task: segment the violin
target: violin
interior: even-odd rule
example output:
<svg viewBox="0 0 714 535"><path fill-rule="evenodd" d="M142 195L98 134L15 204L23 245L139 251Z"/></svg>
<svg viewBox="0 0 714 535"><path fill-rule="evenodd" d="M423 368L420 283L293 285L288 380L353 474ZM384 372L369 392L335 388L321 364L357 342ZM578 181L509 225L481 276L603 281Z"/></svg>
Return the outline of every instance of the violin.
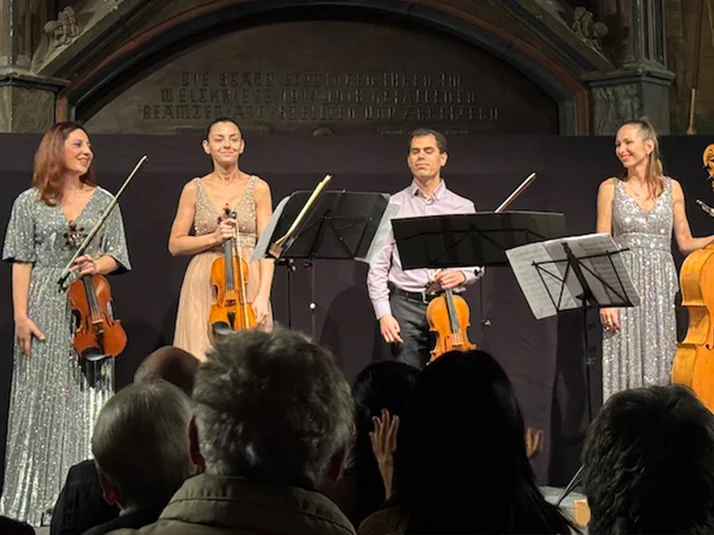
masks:
<svg viewBox="0 0 714 535"><path fill-rule="evenodd" d="M446 289L438 296L431 300L427 308L426 315L430 330L436 334L436 338L433 350L431 352L430 362L450 351L461 351L466 352L477 348L469 339L467 329L470 325L470 308L464 299L454 293L452 289ZM494 212L500 213L527 188L537 176L532 172Z"/></svg>
<svg viewBox="0 0 714 535"><path fill-rule="evenodd" d="M81 276L70 284L68 291L68 297L76 327L73 336L73 347L80 358L89 361L96 361L108 356L115 357L122 353L126 346L127 336L119 320L114 317L112 303L111 286L105 277L99 274ZM64 234L68 245L77 248L85 235L83 226L78 229L75 222L69 222L69 231Z"/></svg>
<svg viewBox="0 0 714 535"><path fill-rule="evenodd" d="M238 225L236 225L233 238L226 240L223 245L224 254L213 262L211 270L211 283L214 289L215 300L211 307L209 318L209 325L213 333L219 335L234 331L250 329L256 325L256 317L251 303L247 299L247 283L249 272L248 264L242 255ZM226 218L236 219L236 215L227 204L224 208L224 213L219 219L219 223Z"/></svg>
<svg viewBox="0 0 714 535"><path fill-rule="evenodd" d="M470 324L470 310L465 300L461 297L453 293L452 289L446 289L443 293L432 300L427 307L426 316L431 331L436 333L435 345L431 353L430 362L447 352L456 350L465 352L475 349L476 345L468 339L467 328Z"/></svg>

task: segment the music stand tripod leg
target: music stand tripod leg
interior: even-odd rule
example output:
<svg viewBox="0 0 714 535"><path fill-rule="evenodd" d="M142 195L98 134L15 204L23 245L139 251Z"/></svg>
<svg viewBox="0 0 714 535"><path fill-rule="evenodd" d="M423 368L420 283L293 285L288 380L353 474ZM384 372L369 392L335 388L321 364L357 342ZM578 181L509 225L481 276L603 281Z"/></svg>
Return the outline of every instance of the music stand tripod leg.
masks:
<svg viewBox="0 0 714 535"><path fill-rule="evenodd" d="M310 269L310 302L308 306L310 312L311 322L311 335L313 339L315 338L316 326L316 309L317 307L315 293L315 265L313 259L309 259L305 261L304 266L305 267Z"/></svg>
<svg viewBox="0 0 714 535"><path fill-rule="evenodd" d="M591 372L593 361L591 357L589 339L588 316L588 306L587 299L583 299L582 304L584 343L585 375L586 389L586 410L588 417L588 426L592 423L593 419L592 383L591 378Z"/></svg>
<svg viewBox="0 0 714 535"><path fill-rule="evenodd" d="M287 259L285 264L287 271L287 298L288 320L288 329L292 330L292 274L295 270L294 259Z"/></svg>

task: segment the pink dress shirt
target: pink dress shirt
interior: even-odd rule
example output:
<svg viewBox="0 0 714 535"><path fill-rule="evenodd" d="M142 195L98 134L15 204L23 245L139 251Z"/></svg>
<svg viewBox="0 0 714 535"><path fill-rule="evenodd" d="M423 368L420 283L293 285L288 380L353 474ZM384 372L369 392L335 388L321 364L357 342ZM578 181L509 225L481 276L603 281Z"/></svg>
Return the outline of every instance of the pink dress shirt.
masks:
<svg viewBox="0 0 714 535"><path fill-rule="evenodd" d="M423 269L403 270L392 231L390 232L387 244L370 267L367 278L368 293L377 319L392 313L389 299L389 282L403 291L421 293L437 273L438 269ZM430 199L426 199L414 180L410 186L391 196L390 201L400 205L400 209L395 218L430 216L469 213L475 213L475 207L473 202L448 190L443 179ZM462 269L466 279L465 284L470 284L477 280L476 268Z"/></svg>

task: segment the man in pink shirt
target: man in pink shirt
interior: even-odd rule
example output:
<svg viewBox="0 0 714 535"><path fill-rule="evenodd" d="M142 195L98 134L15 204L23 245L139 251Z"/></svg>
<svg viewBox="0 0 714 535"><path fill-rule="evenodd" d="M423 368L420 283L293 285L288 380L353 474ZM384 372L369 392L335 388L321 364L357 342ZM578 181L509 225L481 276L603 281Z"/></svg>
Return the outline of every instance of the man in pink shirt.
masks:
<svg viewBox="0 0 714 535"><path fill-rule="evenodd" d="M385 341L391 344L392 353L398 360L421 369L428 363L434 342L426 317L426 311L429 301L437 295L431 292L453 288L458 289L474 282L483 271L479 269L423 269L403 270L393 235L391 232L388 243L370 267L367 279L368 292ZM396 218L467 213L475 213L475 207L473 202L448 190L440 172L448 160L445 136L433 130L417 129L411 135L407 162L413 176L412 182L408 187L393 195L391 201L401 206Z"/></svg>

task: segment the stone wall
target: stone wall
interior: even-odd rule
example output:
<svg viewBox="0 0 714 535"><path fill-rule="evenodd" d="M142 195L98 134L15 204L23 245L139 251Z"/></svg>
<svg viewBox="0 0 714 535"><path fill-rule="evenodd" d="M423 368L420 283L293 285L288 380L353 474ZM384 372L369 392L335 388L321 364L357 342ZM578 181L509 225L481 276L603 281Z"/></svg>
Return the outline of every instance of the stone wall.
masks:
<svg viewBox="0 0 714 535"><path fill-rule="evenodd" d="M288 21L327 21L363 23L419 36L426 29L456 42L453 51L464 63L473 60L476 73L490 62L501 62L502 87L514 80L512 71L519 73L534 87L558 106L558 134L610 134L630 115L648 114L662 133L685 131L695 64L701 66L696 110L697 130L701 133L713 128L714 100L706 90L712 76L708 68L714 60L710 13L714 0L677 0L481 0L402 0L326 2L315 8L295 0L278 0L269 4L255 0L173 0L169 3L145 0L61 0L38 2L27 0L0 0L0 85L23 88L0 91L0 131L41 131L53 121L82 115L93 116L119 96L115 90L129 79L146 87L167 58L192 52L221 36L248 34L258 28ZM703 20L700 60L695 59L696 21ZM34 96L42 92L56 97L53 105L46 96L38 101ZM387 41L373 47L391 52ZM518 133L517 122L506 122ZM479 103L477 114L481 123L483 114ZM396 124L385 124L385 128L401 128ZM334 45L334 39L326 47L328 52Z"/></svg>
<svg viewBox="0 0 714 535"><path fill-rule="evenodd" d="M129 79L109 94L103 107L97 111L78 109L77 117L96 133L163 133L205 129L206 124L219 117L233 116L245 131L280 134L303 133L327 134L402 133L419 125L429 125L450 134L485 133L558 133L558 111L556 103L539 87L509 65L458 40L428 31L418 31L367 22L327 21L277 22L245 29L197 45L189 51L166 58L164 64L136 80Z"/></svg>

